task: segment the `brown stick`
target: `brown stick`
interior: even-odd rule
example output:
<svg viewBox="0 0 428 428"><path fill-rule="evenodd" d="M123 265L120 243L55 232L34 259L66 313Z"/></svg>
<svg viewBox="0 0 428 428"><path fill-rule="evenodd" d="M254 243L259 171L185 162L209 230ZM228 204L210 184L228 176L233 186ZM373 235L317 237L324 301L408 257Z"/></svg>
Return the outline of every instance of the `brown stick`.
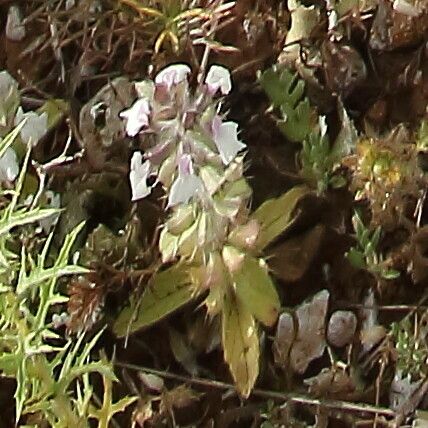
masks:
<svg viewBox="0 0 428 428"><path fill-rule="evenodd" d="M395 411L387 408L361 403L355 403L337 400L327 399L318 399L309 397L302 394L287 393L258 389L253 389L252 395L264 398L285 401L291 401L302 404L313 406L321 406L332 409L381 415L388 417L396 417ZM204 378L189 377L160 370L150 368L133 364L116 361L115 364L116 366L133 370L146 372L161 377L200 386L227 390L234 389L233 385L228 383Z"/></svg>

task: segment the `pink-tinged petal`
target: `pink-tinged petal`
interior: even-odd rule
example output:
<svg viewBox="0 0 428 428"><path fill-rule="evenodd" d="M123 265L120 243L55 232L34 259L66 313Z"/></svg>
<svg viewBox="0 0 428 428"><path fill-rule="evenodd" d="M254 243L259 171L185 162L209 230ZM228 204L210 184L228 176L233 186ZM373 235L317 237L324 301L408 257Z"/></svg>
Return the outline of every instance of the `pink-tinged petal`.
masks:
<svg viewBox="0 0 428 428"><path fill-rule="evenodd" d="M230 73L228 69L224 67L216 65L213 65L208 72L205 82L208 88L209 93L212 95L216 94L219 89L223 96L229 94L232 88Z"/></svg>
<svg viewBox="0 0 428 428"><path fill-rule="evenodd" d="M189 66L185 64L174 64L165 68L159 72L155 78L155 82L157 85L161 85L165 86L169 89L174 85L178 84L183 81L187 79L187 75L192 72Z"/></svg>
<svg viewBox="0 0 428 428"><path fill-rule="evenodd" d="M127 120L126 127L126 132L129 136L133 137L137 135L141 130L149 125L149 121L150 107L149 101L145 98L139 98L131 107L131 108L120 113L120 117Z"/></svg>
<svg viewBox="0 0 428 428"><path fill-rule="evenodd" d="M215 115L212 120L211 125L211 129L214 136L218 135L219 132L222 124L223 124L221 117L219 115Z"/></svg>
<svg viewBox="0 0 428 428"><path fill-rule="evenodd" d="M187 202L199 193L204 192L204 185L200 177L194 174L192 161L190 155L181 155L178 166L178 176L171 186L169 194L168 207L172 207Z"/></svg>
<svg viewBox="0 0 428 428"><path fill-rule="evenodd" d="M178 164L179 176L189 175L194 173L193 169L193 165L191 156L187 154L183 154L180 158Z"/></svg>
<svg viewBox="0 0 428 428"><path fill-rule="evenodd" d="M223 163L227 165L235 158L239 151L240 151L246 147L246 145L238 139L238 125L234 122L224 122L219 125L218 123L214 125L214 120L213 123L213 127L214 141L216 145Z"/></svg>
<svg viewBox="0 0 428 428"><path fill-rule="evenodd" d="M131 159L130 172L129 177L131 186L132 194L132 202L143 198L147 196L151 193L151 187L147 185L147 179L151 171L151 165L149 161L143 162L142 154L139 152L135 152Z"/></svg>

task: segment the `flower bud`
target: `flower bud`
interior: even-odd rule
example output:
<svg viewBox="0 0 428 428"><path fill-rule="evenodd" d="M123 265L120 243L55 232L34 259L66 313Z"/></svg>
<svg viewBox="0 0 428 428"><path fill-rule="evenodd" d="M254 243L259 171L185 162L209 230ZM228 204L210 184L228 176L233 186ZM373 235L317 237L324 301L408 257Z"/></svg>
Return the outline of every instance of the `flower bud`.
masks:
<svg viewBox="0 0 428 428"><path fill-rule="evenodd" d="M233 182L238 180L243 176L244 170L244 166L243 162L244 156L237 156L233 162L229 165L225 171L224 176L225 180L229 182Z"/></svg>
<svg viewBox="0 0 428 428"><path fill-rule="evenodd" d="M227 245L223 247L222 256L224 263L228 269L231 274L232 274L240 270L244 262L245 254L236 248L232 246Z"/></svg>
<svg viewBox="0 0 428 428"><path fill-rule="evenodd" d="M193 283L202 288L208 288L214 285L223 284L225 280L226 276L226 272L224 264L221 255L216 251L209 253L208 263L204 265L190 268L190 275Z"/></svg>
<svg viewBox="0 0 428 428"><path fill-rule="evenodd" d="M202 166L199 171L199 175L202 180L204 184L206 189L210 195L212 195L217 192L222 183L222 177L218 169L210 165Z"/></svg>
<svg viewBox="0 0 428 428"><path fill-rule="evenodd" d="M172 184L174 180L174 176L176 169L176 153L174 153L167 157L159 169L158 176L158 180L162 183L164 187L169 188Z"/></svg>
<svg viewBox="0 0 428 428"><path fill-rule="evenodd" d="M184 205L177 206L172 214L166 223L166 227L169 232L174 235L177 235L182 233L192 225L195 220L195 212L193 204L188 204Z"/></svg>
<svg viewBox="0 0 428 428"><path fill-rule="evenodd" d="M212 317L218 314L222 308L225 290L227 289L229 278L222 258L219 252L214 252L210 254L208 263L206 267L206 276L205 283L208 288L209 286L209 293L204 302L207 309L208 315L212 316Z"/></svg>
<svg viewBox="0 0 428 428"><path fill-rule="evenodd" d="M178 245L179 237L176 236L168 232L167 228L163 228L160 234L159 241L159 249L162 255L162 262L165 263L172 261L175 257L178 249Z"/></svg>
<svg viewBox="0 0 428 428"><path fill-rule="evenodd" d="M252 219L246 224L235 227L229 235L228 239L229 243L239 248L244 249L250 249L254 248L258 236L260 231L260 226L256 219Z"/></svg>
<svg viewBox="0 0 428 428"><path fill-rule="evenodd" d="M185 230L180 236L178 242L178 253L183 257L187 257L192 258L198 249L198 227L200 220L200 216L187 230Z"/></svg>
<svg viewBox="0 0 428 428"><path fill-rule="evenodd" d="M225 186L225 199L229 199L240 198L243 202L249 199L252 194L252 190L245 178L240 179Z"/></svg>

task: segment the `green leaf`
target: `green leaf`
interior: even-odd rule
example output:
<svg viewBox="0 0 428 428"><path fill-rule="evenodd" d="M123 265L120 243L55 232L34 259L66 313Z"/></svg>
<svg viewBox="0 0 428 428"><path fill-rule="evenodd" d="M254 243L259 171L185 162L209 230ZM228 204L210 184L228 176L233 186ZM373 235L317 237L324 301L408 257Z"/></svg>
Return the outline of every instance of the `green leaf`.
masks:
<svg viewBox="0 0 428 428"><path fill-rule="evenodd" d="M260 231L255 248L260 251L262 250L290 226L296 218L293 214L297 204L301 198L308 194L311 190L305 186L296 186L278 198L272 199L265 202L253 213L252 218L253 219L257 220L260 225Z"/></svg>
<svg viewBox="0 0 428 428"><path fill-rule="evenodd" d="M255 320L251 314L237 298L231 293L226 294L222 314L222 340L225 360L228 365L238 391L245 399L249 396L257 378L259 371L259 340Z"/></svg>
<svg viewBox="0 0 428 428"><path fill-rule="evenodd" d="M280 305L279 297L265 265L263 260L247 256L245 259L241 269L233 275L233 279L237 296L240 301L250 312L256 319L267 326L272 326L276 321L278 316Z"/></svg>
<svg viewBox="0 0 428 428"><path fill-rule="evenodd" d="M312 109L309 102L306 98L295 107L291 107L287 105L281 106L281 112L284 119L278 122L278 126L282 133L292 142L303 142L311 131L312 125L311 123L312 119Z"/></svg>
<svg viewBox="0 0 428 428"><path fill-rule="evenodd" d="M363 253L355 248L351 248L346 254L346 256L350 262L353 266L359 269L365 269L367 266L364 255Z"/></svg>
<svg viewBox="0 0 428 428"><path fill-rule="evenodd" d="M154 275L147 285L146 289L141 298L141 301L122 310L115 322L113 326L114 333L119 337L123 337L142 328L149 326L155 323L173 312L193 299L196 294L196 290L190 279L187 265L181 264L170 268Z"/></svg>
<svg viewBox="0 0 428 428"><path fill-rule="evenodd" d="M259 81L262 87L265 91L275 107L279 107L285 104L287 104L294 107L296 104L302 97L304 93L305 85L303 80L298 80L297 75L293 75L287 68L281 72L273 68L271 68L262 73L259 78Z"/></svg>
<svg viewBox="0 0 428 428"><path fill-rule="evenodd" d="M385 279L390 280L398 278L400 276L400 272L396 270L392 269L387 269L382 271L382 277Z"/></svg>
<svg viewBox="0 0 428 428"><path fill-rule="evenodd" d="M92 405L90 406L89 415L90 418L98 419L98 428L109 428L111 420L116 413L122 412L131 404L139 398L137 396L129 397L125 397L114 403L113 402L113 383L111 377L103 375L104 392L103 396L103 400L101 408L97 409ZM100 365L108 366L108 362L104 360L100 362Z"/></svg>
<svg viewBox="0 0 428 428"><path fill-rule="evenodd" d="M16 355L13 353L5 353L0 355L0 372L1 370L3 376L12 376L16 373L18 368Z"/></svg>
<svg viewBox="0 0 428 428"><path fill-rule="evenodd" d="M303 98L305 88L305 84L303 80L299 79L297 74L293 74L287 69L281 71L271 68L260 75L259 79L260 83L275 107L280 108L282 117L278 124L280 130L288 139L294 142L302 142L310 132L312 128L312 109L307 98Z"/></svg>

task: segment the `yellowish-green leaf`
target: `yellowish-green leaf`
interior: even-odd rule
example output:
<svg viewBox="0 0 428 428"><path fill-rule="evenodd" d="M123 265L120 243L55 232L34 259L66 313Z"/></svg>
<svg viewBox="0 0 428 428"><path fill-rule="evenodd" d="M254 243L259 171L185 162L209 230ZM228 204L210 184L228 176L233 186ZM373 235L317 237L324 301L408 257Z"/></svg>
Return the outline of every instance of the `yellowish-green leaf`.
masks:
<svg viewBox="0 0 428 428"><path fill-rule="evenodd" d="M123 309L119 315L113 326L114 333L119 337L123 337L142 328L150 326L173 312L193 299L197 293L197 291L191 282L188 273L188 267L184 265L178 265L154 275L147 285L140 302L137 302L130 306Z"/></svg>
<svg viewBox="0 0 428 428"><path fill-rule="evenodd" d="M233 275L233 280L237 297L241 303L245 306L256 319L267 326L271 326L276 322L280 307L280 303L278 295L274 285L267 270L267 266L263 260L247 256L245 259L241 269Z"/></svg>
<svg viewBox="0 0 428 428"><path fill-rule="evenodd" d="M257 250L261 251L290 226L297 217L293 215L297 204L303 196L307 195L311 190L305 186L296 186L278 198L272 199L265 202L253 213L252 218L258 221L260 225L260 231L256 246Z"/></svg>
<svg viewBox="0 0 428 428"><path fill-rule="evenodd" d="M257 378L259 371L259 339L255 319L236 297L233 293L228 293L225 297L224 305L222 315L222 338L225 361L228 365L238 391L245 399L249 396Z"/></svg>

